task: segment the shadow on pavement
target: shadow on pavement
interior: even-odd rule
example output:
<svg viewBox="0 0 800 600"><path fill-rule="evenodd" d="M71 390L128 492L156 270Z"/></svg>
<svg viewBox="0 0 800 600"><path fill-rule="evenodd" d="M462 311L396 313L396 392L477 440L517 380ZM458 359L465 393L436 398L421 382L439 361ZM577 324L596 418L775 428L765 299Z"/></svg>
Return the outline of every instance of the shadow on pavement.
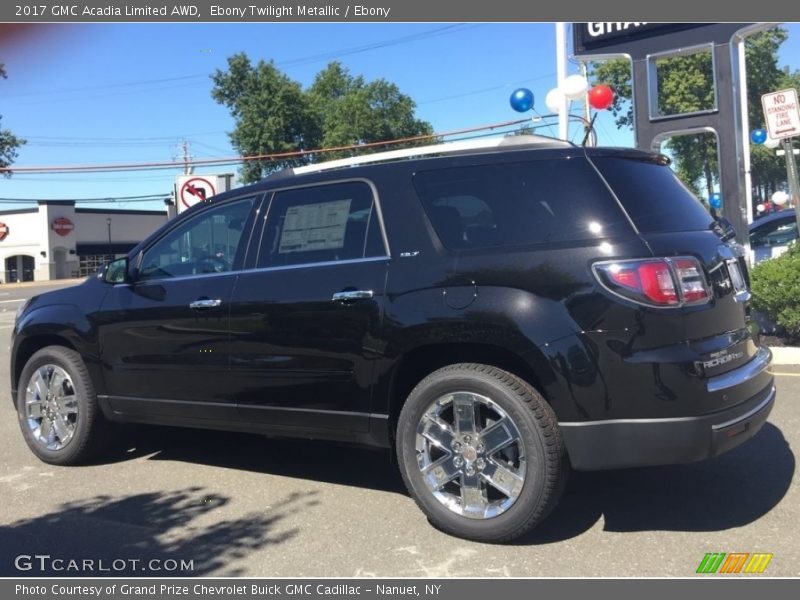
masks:
<svg viewBox="0 0 800 600"><path fill-rule="evenodd" d="M121 428L122 436L101 462L106 463L149 455L150 460L179 461L337 484L405 494L405 487L388 450L365 449L331 442L290 439L269 439L260 435L149 426L126 426Z"/></svg>
<svg viewBox="0 0 800 600"><path fill-rule="evenodd" d="M233 576L242 574L234 562L255 550L287 541L299 533L297 529L281 528L281 521L288 515L303 509L317 492L290 495L267 510L232 520L214 518L213 513L223 508L230 500L224 496L205 493L202 488L194 487L170 492L146 493L122 497L101 496L64 504L52 513L0 526L0 576L111 576L136 575L149 577L215 574ZM68 560L94 560L90 569L70 568ZM192 568L181 568L181 561L192 560ZM49 554L49 559L26 558ZM16 562L25 570L15 570ZM201 524L207 520L212 521L209 525Z"/></svg>
<svg viewBox="0 0 800 600"><path fill-rule="evenodd" d="M600 472L574 472L560 504L542 525L516 543L521 544L542 544L562 541L579 535L590 528L602 517L605 531L718 531L742 526L755 521L773 509L788 491L795 471L795 457L780 430L768 422L755 437L737 448L717 458L693 464Z"/></svg>
<svg viewBox="0 0 800 600"><path fill-rule="evenodd" d="M789 490L795 469L795 458L780 430L768 422L753 439L721 457L693 464L598 472L573 472L562 500L554 512L537 528L516 544L544 544L562 541L581 535L602 519L606 531L718 531L741 526L757 520L775 507ZM391 462L389 451L373 451L326 442L268 439L254 435L153 427L129 427L104 462L111 462L149 455L149 460L166 460L216 466L404 494L405 489L396 466Z"/></svg>

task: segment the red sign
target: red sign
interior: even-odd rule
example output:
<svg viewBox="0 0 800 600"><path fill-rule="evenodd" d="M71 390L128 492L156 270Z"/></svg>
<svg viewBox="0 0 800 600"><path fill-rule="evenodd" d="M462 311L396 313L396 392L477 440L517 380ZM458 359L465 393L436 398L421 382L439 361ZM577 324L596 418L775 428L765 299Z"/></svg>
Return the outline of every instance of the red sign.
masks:
<svg viewBox="0 0 800 600"><path fill-rule="evenodd" d="M9 228L7 224L0 222L0 241L3 241L9 234Z"/></svg>
<svg viewBox="0 0 800 600"><path fill-rule="evenodd" d="M61 236L66 236L73 231L75 227L73 223L68 219L64 217L58 217L53 221L51 226L54 232Z"/></svg>

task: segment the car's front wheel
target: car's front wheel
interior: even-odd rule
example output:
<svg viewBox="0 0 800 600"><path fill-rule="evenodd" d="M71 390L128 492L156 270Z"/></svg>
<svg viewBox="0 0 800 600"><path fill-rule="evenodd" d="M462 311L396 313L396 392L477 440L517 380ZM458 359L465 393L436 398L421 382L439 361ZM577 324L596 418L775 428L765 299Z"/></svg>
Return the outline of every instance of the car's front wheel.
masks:
<svg viewBox="0 0 800 600"><path fill-rule="evenodd" d="M568 472L566 457L555 415L541 395L524 380L498 368L480 364L456 364L437 370L420 382L410 394L401 412L398 423L397 452L402 474L408 490L433 524L444 531L457 536L484 542L505 542L522 535L544 519L558 501Z"/></svg>
<svg viewBox="0 0 800 600"><path fill-rule="evenodd" d="M59 346L48 346L36 352L28 361L22 370L18 385L16 404L19 423L26 442L35 455L44 462L60 465L71 465L84 462L98 451L107 438L107 424L98 407L94 387L82 359L78 353L71 349Z"/></svg>

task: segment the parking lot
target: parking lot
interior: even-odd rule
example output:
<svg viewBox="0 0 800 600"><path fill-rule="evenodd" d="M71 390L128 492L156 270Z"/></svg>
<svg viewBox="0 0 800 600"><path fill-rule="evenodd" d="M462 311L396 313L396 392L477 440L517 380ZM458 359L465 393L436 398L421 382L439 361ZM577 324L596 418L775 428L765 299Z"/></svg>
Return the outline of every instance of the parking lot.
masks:
<svg viewBox="0 0 800 600"><path fill-rule="evenodd" d="M795 528L800 519L800 503L793 450L800 441L800 367L777 366L778 403L768 423L752 441L721 457L702 463L683 466L573 474L561 503L543 526L512 546L483 545L449 537L432 528L407 494L387 452L361 450L329 443L275 440L249 435L149 427L124 427L115 432L115 443L105 458L87 467L60 468L41 463L29 452L19 432L16 416L8 396L8 344L16 308L25 297L53 286L2 285L0 295L0 415L0 576L25 575L13 567L17 555L47 554L67 560L168 558L193 561L191 572L162 573L174 575L476 577L515 576L692 576L706 552L769 552L775 555L763 576L800 576L800 543Z"/></svg>

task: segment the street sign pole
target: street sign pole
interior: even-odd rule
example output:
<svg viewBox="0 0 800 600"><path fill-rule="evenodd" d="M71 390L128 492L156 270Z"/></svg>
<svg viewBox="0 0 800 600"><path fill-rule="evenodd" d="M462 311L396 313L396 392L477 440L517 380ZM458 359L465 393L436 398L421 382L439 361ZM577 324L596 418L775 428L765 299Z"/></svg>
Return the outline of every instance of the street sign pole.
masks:
<svg viewBox="0 0 800 600"><path fill-rule="evenodd" d="M761 100L769 137L773 139L780 139L784 150L789 191L795 211L798 226L800 230L800 184L797 165L793 150L792 138L800 136L800 107L797 90L793 88L789 88L769 93L763 94Z"/></svg>
<svg viewBox="0 0 800 600"><path fill-rule="evenodd" d="M800 178L798 175L798 169L792 145L792 138L784 138L782 142L785 153L785 157L789 190L795 209L795 214L799 232L800 230Z"/></svg>

